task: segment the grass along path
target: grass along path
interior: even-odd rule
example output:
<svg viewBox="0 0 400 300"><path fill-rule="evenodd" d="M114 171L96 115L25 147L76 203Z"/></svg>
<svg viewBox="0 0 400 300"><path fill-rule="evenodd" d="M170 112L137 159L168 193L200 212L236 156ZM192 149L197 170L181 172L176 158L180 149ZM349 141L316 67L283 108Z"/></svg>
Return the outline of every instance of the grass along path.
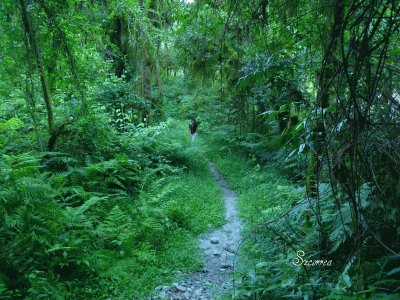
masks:
<svg viewBox="0 0 400 300"><path fill-rule="evenodd" d="M210 171L223 194L225 209L225 216L227 223L220 229L208 233L199 240L199 245L202 252L202 259L205 267L199 271L195 271L189 274L184 278L171 286L160 286L156 288L158 295L150 299L180 299L207 300L212 299L234 291L231 281L231 275L234 269L237 258L236 254L241 240L240 235L242 226L236 207L237 197L234 191L228 185L224 179L217 170L214 164L210 163L209 166Z"/></svg>
<svg viewBox="0 0 400 300"><path fill-rule="evenodd" d="M209 184L210 188L216 183L221 189L224 200L226 224L221 228L210 232L200 237L198 250L202 251L204 269L200 271L198 269L175 278L173 285L161 285L156 288L157 295L150 299L208 299L230 299L235 295L243 295L247 288L242 285L239 290L232 279L240 277L234 275L246 273L259 261L265 258L266 249L267 245L249 240L254 226L258 225L267 218L273 218L289 208L291 204L301 198L301 193L292 183L285 179L273 165L268 165L263 168L253 165L251 161L241 153L235 151L216 137L211 134L206 137L207 144L200 135L192 151L199 151L214 163L209 163L209 169L214 179L215 183ZM215 211L210 207L201 205L199 195L202 188L194 190L188 189L192 204L187 206L191 217L186 219L196 218L194 223L205 224L204 220L197 218L197 214L201 214L210 221L209 215ZM195 176L191 186L206 186L202 178ZM197 203L202 206L193 211L193 203ZM237 256L240 251L240 265ZM208 199L208 203L212 203L214 199ZM203 155L200 160L205 163ZM243 224L239 219L243 218Z"/></svg>
<svg viewBox="0 0 400 300"><path fill-rule="evenodd" d="M242 243L239 249L240 257L240 264L238 269L235 273L238 284L237 294L239 299L281 299L282 295L276 296L271 296L270 290L273 289L279 292L284 289L285 285L293 284L291 277L299 271L293 267L291 260L295 257L295 253L289 248L283 246L271 230L267 229L265 224L282 216L304 197L304 187L297 186L283 174L279 165L272 163L267 163L261 166L238 148L228 142L225 134L217 131L207 137L207 157L212 160L222 175L237 194L239 216L243 220ZM274 223L280 230L287 224Z"/></svg>
<svg viewBox="0 0 400 300"><path fill-rule="evenodd" d="M223 214L224 210L224 204L220 190L208 168L208 161L205 155L203 142L200 138L195 145L191 146L185 124L173 120L159 138L156 151L161 153L173 164L181 168L176 173L164 175L160 174L158 179L159 184L154 186L146 197L142 197L143 207L147 207L148 211L142 212L153 222L147 222L143 228L143 235L147 240L142 243L142 248L137 251L135 257L117 258L110 261L110 265L104 266L109 276L114 279L104 284L109 289L108 296L112 299L146 299L150 294L154 294L154 287L167 284L172 284L177 277L181 277L185 274L201 270L203 266L201 249L197 245L199 236L222 226L225 222ZM161 233L156 223L164 220L173 226Z"/></svg>

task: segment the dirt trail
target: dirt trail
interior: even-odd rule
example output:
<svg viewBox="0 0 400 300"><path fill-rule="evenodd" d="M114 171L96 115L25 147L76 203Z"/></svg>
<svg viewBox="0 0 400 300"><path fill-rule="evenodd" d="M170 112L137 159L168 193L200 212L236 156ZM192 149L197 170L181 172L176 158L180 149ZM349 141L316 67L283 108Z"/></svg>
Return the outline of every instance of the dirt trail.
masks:
<svg viewBox="0 0 400 300"><path fill-rule="evenodd" d="M170 299L178 300L182 299L205 300L212 300L223 294L232 294L234 290L232 281L230 279L238 259L237 252L241 238L240 233L242 226L236 207L237 197L235 193L228 185L224 179L219 173L213 163L209 163L209 168L216 182L222 190L225 204L225 217L227 222L222 229L209 233L200 239L200 246L203 250L204 269L199 271L188 274L183 280L175 283L171 286L160 286L156 288L156 296L149 299Z"/></svg>

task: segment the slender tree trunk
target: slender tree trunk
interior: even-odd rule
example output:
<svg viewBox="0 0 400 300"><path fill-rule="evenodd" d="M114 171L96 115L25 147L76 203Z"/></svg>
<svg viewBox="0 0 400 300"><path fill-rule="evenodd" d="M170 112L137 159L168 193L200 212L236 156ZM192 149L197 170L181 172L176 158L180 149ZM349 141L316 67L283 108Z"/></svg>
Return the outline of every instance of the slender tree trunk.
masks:
<svg viewBox="0 0 400 300"><path fill-rule="evenodd" d="M29 112L31 116L32 121L34 125L35 133L37 140L38 144L38 148L42 151L44 151L43 143L40 134L36 117L36 103L34 97L34 84L32 79L34 67L32 54L29 47L29 41L27 35L25 35L26 56L27 64L26 87L26 91L27 103L29 107Z"/></svg>
<svg viewBox="0 0 400 300"><path fill-rule="evenodd" d="M85 101L84 91L78 76L77 63L72 51L69 45L67 36L63 29L60 26L57 21L55 13L47 6L45 4L44 0L37 0L45 12L48 18L50 25L55 28L58 35L64 46L65 52L69 61L69 65L71 73L73 77L75 85L80 95L81 105L81 113L85 113L87 108Z"/></svg>
<svg viewBox="0 0 400 300"><path fill-rule="evenodd" d="M152 106L153 104L151 90L151 81L153 65L153 61L151 55L151 46L150 42L147 36L144 45L144 50L143 48L144 54L142 64L142 97L148 100ZM147 14L147 16L151 23L152 27L158 27L157 16L155 12L157 10L157 6L158 0L151 0L149 4L149 8ZM142 112L142 118L146 124L151 124L151 118L150 109L145 107ZM143 0L140 0L139 3L143 9L144 7Z"/></svg>
<svg viewBox="0 0 400 300"><path fill-rule="evenodd" d="M48 129L51 136L55 131L55 126L54 117L51 99L49 94L47 81L42 58L41 50L38 43L35 30L31 21L30 14L27 7L27 0L20 0L21 12L25 33L28 37L30 44L31 50L33 51L40 77L43 94L44 99L47 111L48 125Z"/></svg>
<svg viewBox="0 0 400 300"><path fill-rule="evenodd" d="M344 3L340 0L334 0L334 21L331 30L330 41L325 52L319 77L317 101L316 105L317 113L321 112L321 115L316 115L316 121L312 130L312 137L314 148L310 153L307 172L306 185L307 194L312 197L316 197L318 193L318 189L319 173L321 165L321 155L322 157L326 132L325 131L325 114L323 110L329 106L332 81L337 64L337 60L335 56L338 41L340 37L344 14Z"/></svg>
<svg viewBox="0 0 400 300"><path fill-rule="evenodd" d="M158 86L158 90L160 99L161 101L163 94L163 88L161 74L161 68L160 63L161 62L157 61L156 68L156 73ZM159 56L160 49L161 45L160 39L158 36L157 47L157 55Z"/></svg>
<svg viewBox="0 0 400 300"><path fill-rule="evenodd" d="M145 56L142 63L142 97L151 102L151 96L152 98L151 89L151 79L152 61L150 57L146 50ZM150 109L145 107L143 110L142 114L142 118L145 123L148 124L150 123Z"/></svg>
<svg viewBox="0 0 400 300"><path fill-rule="evenodd" d="M329 107L332 82L335 76L335 72L338 64L335 54L341 33L344 15L344 3L340 0L334 0L333 12L334 20L331 29L330 40L325 52L320 73L318 87L318 91L315 114L315 119L311 133L311 138L314 148L310 153L308 164L306 180L306 191L307 195L316 199L315 216L318 224L319 242L319 250L327 249L327 239L322 220L319 193L320 174L322 165L322 158L324 153L326 137L325 118L326 116L325 109Z"/></svg>

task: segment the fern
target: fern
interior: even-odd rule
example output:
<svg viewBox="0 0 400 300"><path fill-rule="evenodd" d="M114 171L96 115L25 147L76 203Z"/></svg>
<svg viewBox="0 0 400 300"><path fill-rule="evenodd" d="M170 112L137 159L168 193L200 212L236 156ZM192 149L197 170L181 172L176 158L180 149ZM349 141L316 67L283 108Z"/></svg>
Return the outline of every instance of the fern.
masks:
<svg viewBox="0 0 400 300"><path fill-rule="evenodd" d="M67 226L70 227L86 227L91 228L92 224L91 220L86 217L85 212L91 208L93 206L99 202L103 200L108 199L108 197L103 197L93 196L88 200L86 201L81 205L77 207L66 207L64 211L64 215L66 219L65 221Z"/></svg>
<svg viewBox="0 0 400 300"><path fill-rule="evenodd" d="M104 221L100 223L95 232L102 239L104 244L106 248L111 249L121 249L122 246L128 252L132 250L133 246L132 242L135 235L135 231L131 221L126 213L116 204L109 213Z"/></svg>
<svg viewBox="0 0 400 300"><path fill-rule="evenodd" d="M337 210L333 216L332 221L330 221L330 231L328 239L332 245L330 252L331 253L335 252L340 246L342 244L352 235L352 231L351 227L352 217L351 209L349 203L344 203L339 210Z"/></svg>

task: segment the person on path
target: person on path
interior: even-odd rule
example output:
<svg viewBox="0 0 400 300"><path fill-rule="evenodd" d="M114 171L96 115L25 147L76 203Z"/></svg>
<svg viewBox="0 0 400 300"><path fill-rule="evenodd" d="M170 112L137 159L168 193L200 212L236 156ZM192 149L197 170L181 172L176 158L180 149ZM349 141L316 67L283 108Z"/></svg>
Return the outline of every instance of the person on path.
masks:
<svg viewBox="0 0 400 300"><path fill-rule="evenodd" d="M192 119L190 124L189 125L189 132L191 135L191 141L193 145L195 138L197 135L197 129L198 125L195 119Z"/></svg>

